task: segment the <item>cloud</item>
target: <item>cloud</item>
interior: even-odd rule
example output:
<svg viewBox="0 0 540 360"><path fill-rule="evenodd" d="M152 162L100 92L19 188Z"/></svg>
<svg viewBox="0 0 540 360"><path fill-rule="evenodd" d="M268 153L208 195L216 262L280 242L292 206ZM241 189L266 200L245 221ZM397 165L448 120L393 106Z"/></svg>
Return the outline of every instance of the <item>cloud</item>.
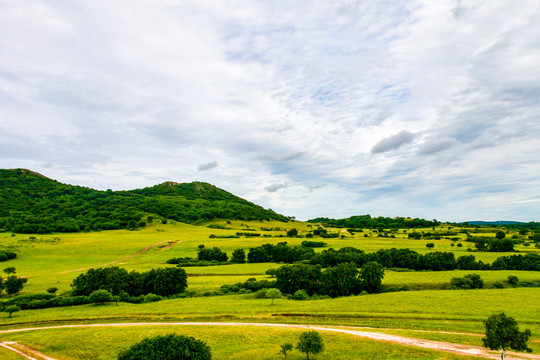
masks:
<svg viewBox="0 0 540 360"><path fill-rule="evenodd" d="M217 161L213 161L208 163L199 165L198 166L197 168L199 172L201 171L205 171L213 169L217 167L218 166L218 162Z"/></svg>
<svg viewBox="0 0 540 360"><path fill-rule="evenodd" d="M427 142L420 147L419 152L420 154L425 155L429 155L434 154L447 149L456 144L456 140L454 139L447 138L443 139L438 139L433 141Z"/></svg>
<svg viewBox="0 0 540 360"><path fill-rule="evenodd" d="M286 187L286 185L284 184L274 184L267 186L263 189L266 190L268 192L272 193L277 191Z"/></svg>
<svg viewBox="0 0 540 360"><path fill-rule="evenodd" d="M413 141L415 136L415 135L408 131L404 130L396 134L391 136L380 141L371 149L371 153L377 154L378 153L382 153L397 149L404 145Z"/></svg>

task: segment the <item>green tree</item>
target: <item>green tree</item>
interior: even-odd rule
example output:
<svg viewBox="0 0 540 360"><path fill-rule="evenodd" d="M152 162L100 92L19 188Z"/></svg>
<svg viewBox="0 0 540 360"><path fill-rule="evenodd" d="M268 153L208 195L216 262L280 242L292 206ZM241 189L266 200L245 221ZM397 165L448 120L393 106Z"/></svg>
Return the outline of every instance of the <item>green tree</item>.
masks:
<svg viewBox="0 0 540 360"><path fill-rule="evenodd" d="M4 310L4 312L6 312L10 315L7 317L11 317L12 315L12 313L21 311L21 308L19 306L15 305L13 305L6 307Z"/></svg>
<svg viewBox="0 0 540 360"><path fill-rule="evenodd" d="M279 289L273 288L269 288L271 289L266 290L265 296L268 298L272 299L271 305L273 305L274 298L275 299L280 298L282 295L281 291Z"/></svg>
<svg viewBox="0 0 540 360"><path fill-rule="evenodd" d="M280 353L284 355L285 359L286 360L287 358L287 354L293 349L293 345L292 344L287 342L281 345Z"/></svg>
<svg viewBox="0 0 540 360"><path fill-rule="evenodd" d="M210 347L200 340L190 337L174 334L167 334L145 339L119 354L117 360L212 360L211 351Z"/></svg>
<svg viewBox="0 0 540 360"><path fill-rule="evenodd" d="M434 243L427 243L426 246L429 250L430 249L434 248L435 244L434 246Z"/></svg>
<svg viewBox="0 0 540 360"><path fill-rule="evenodd" d="M25 283L27 283L28 279L26 278L21 278L14 275L9 276L4 283L4 284L6 292L8 295L12 295L16 294L22 290Z"/></svg>
<svg viewBox="0 0 540 360"><path fill-rule="evenodd" d="M532 333L528 329L522 332L519 329L517 322L512 317L508 317L503 311L503 313L491 315L485 322L486 332L486 337L482 338L484 347L494 350L502 350L501 355L501 360L505 359L507 349L512 349L518 351L525 351L529 352L533 351L526 345Z"/></svg>
<svg viewBox="0 0 540 360"><path fill-rule="evenodd" d="M496 232L495 237L498 239L502 239L506 237L506 235L504 231L500 231L500 230Z"/></svg>
<svg viewBox="0 0 540 360"><path fill-rule="evenodd" d="M233 251L231 259L231 262L238 263L245 263L246 257L245 251L242 249L237 249Z"/></svg>
<svg viewBox="0 0 540 360"><path fill-rule="evenodd" d="M384 270L383 266L376 262L369 262L362 267L360 271L360 276L362 283L362 288L369 293L373 293L380 292L382 288L382 280L384 276Z"/></svg>
<svg viewBox="0 0 540 360"><path fill-rule="evenodd" d="M109 291L102 289L101 290L97 290L91 293L89 297L90 301L95 304L102 304L104 303L113 301L113 296Z"/></svg>
<svg viewBox="0 0 540 360"><path fill-rule="evenodd" d="M287 236L290 237L294 237L298 235L298 230L294 228L287 231Z"/></svg>
<svg viewBox="0 0 540 360"><path fill-rule="evenodd" d="M6 274L10 275L11 274L15 274L16 272L16 268L14 267L8 267L3 270Z"/></svg>
<svg viewBox="0 0 540 360"><path fill-rule="evenodd" d="M306 353L307 359L309 360L310 354L318 354L324 350L324 343L322 338L317 331L311 330L313 331L307 331L302 333L296 346L299 351Z"/></svg>

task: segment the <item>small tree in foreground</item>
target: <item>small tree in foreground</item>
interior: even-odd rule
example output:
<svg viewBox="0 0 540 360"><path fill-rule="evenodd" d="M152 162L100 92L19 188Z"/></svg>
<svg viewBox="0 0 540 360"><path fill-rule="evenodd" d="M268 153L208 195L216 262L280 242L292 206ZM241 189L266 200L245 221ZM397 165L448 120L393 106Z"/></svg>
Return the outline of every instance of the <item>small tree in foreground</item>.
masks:
<svg viewBox="0 0 540 360"><path fill-rule="evenodd" d="M317 331L311 330L313 331L307 331L302 333L296 346L299 351L306 353L307 359L309 360L310 354L318 354L324 350L324 346L323 339Z"/></svg>
<svg viewBox="0 0 540 360"><path fill-rule="evenodd" d="M281 291L279 289L271 288L272 289L268 289L265 294L266 297L272 299L271 305L273 305L274 298L275 299L280 298L282 295Z"/></svg>
<svg viewBox="0 0 540 360"><path fill-rule="evenodd" d="M518 351L524 351L531 352L532 350L527 347L528 340L531 335L530 329L520 332L516 321L512 317L508 317L505 313L491 315L485 322L486 332L486 337L482 339L484 347L494 350L502 350L501 355L501 360L505 360L506 350L511 349Z"/></svg>
<svg viewBox="0 0 540 360"><path fill-rule="evenodd" d="M174 334L168 334L145 339L119 354L117 360L212 360L210 347L203 342L192 337Z"/></svg>
<svg viewBox="0 0 540 360"><path fill-rule="evenodd" d="M287 358L287 354L293 349L293 345L290 343L285 343L281 345L280 353L284 355L285 359L286 360Z"/></svg>

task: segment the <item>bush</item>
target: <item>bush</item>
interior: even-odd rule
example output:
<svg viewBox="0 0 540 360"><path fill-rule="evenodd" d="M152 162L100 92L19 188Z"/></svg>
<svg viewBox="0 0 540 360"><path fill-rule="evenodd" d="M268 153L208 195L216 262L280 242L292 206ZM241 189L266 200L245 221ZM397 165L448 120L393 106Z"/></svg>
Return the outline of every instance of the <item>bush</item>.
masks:
<svg viewBox="0 0 540 360"><path fill-rule="evenodd" d="M305 290L301 289L299 290L298 290L294 293L293 298L295 300L308 300L309 298L309 296Z"/></svg>
<svg viewBox="0 0 540 360"><path fill-rule="evenodd" d="M120 353L117 358L119 360L212 360L210 347L203 342L192 337L174 334L168 334L145 339L134 345L125 351Z"/></svg>
<svg viewBox="0 0 540 360"><path fill-rule="evenodd" d="M89 299L92 303L97 304L102 304L104 303L113 301L113 295L109 292L106 290L101 289L103 290L97 290L93 292L90 294Z"/></svg>
<svg viewBox="0 0 540 360"><path fill-rule="evenodd" d="M459 278L459 277L452 278L450 284L450 288L455 289L480 289L484 287L484 282L478 274L468 274L463 277Z"/></svg>
<svg viewBox="0 0 540 360"><path fill-rule="evenodd" d="M492 284L492 288L499 289L500 289L504 288L504 284L498 281Z"/></svg>
<svg viewBox="0 0 540 360"><path fill-rule="evenodd" d="M266 289L262 289L255 292L254 297L257 299L261 299L266 298L266 294L267 290Z"/></svg>
<svg viewBox="0 0 540 360"><path fill-rule="evenodd" d="M513 275L509 275L507 278L507 282L512 285L514 285L514 286L518 284L519 280L519 278L518 277Z"/></svg>

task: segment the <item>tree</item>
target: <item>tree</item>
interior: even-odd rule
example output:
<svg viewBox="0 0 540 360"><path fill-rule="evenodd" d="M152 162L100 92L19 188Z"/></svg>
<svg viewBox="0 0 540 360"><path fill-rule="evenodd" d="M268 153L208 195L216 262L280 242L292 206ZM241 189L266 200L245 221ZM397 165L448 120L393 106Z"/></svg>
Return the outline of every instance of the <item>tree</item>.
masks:
<svg viewBox="0 0 540 360"><path fill-rule="evenodd" d="M233 251L232 255L231 262L238 263L245 263L246 257L245 251L242 249L237 249Z"/></svg>
<svg viewBox="0 0 540 360"><path fill-rule="evenodd" d="M4 283L5 289L7 294L10 295L16 294L22 290L25 283L27 283L28 279L26 278L21 278L14 275L12 275L8 277Z"/></svg>
<svg viewBox="0 0 540 360"><path fill-rule="evenodd" d="M10 275L11 274L15 274L16 272L16 268L14 267L8 267L3 270L6 274Z"/></svg>
<svg viewBox="0 0 540 360"><path fill-rule="evenodd" d="M307 331L302 333L296 346L299 351L306 353L307 359L309 360L309 354L318 354L324 350L324 343L322 338L317 331L311 330L313 331Z"/></svg>
<svg viewBox="0 0 540 360"><path fill-rule="evenodd" d="M55 294L58 290L58 288L56 287L51 287L46 290L48 292L46 293Z"/></svg>
<svg viewBox="0 0 540 360"><path fill-rule="evenodd" d="M501 356L501 360L505 360L506 350L511 349L518 351L525 351L529 352L533 351L526 345L532 333L528 329L520 333L517 322L512 317L508 317L503 311L503 313L491 315L485 322L486 332L486 337L482 339L484 347L494 350L502 349Z"/></svg>
<svg viewBox="0 0 540 360"><path fill-rule="evenodd" d="M287 231L287 237L294 237L298 235L298 230L294 228Z"/></svg>
<svg viewBox="0 0 540 360"><path fill-rule="evenodd" d="M278 289L273 288L266 290L265 296L272 299L271 305L273 305L274 298L275 299L280 298L282 295L281 291Z"/></svg>
<svg viewBox="0 0 540 360"><path fill-rule="evenodd" d="M285 359L286 360L287 358L287 354L293 349L293 345L290 343L285 343L281 345L280 353L284 355Z"/></svg>
<svg viewBox="0 0 540 360"><path fill-rule="evenodd" d="M101 290L97 290L91 293L89 297L90 301L95 304L102 304L104 303L113 301L113 296L109 291L102 289Z"/></svg>
<svg viewBox="0 0 540 360"><path fill-rule="evenodd" d="M379 292L382 288L382 280L384 276L384 270L383 266L376 262L369 262L362 267L360 271L360 276L362 283L362 288L369 293L374 293Z"/></svg>
<svg viewBox="0 0 540 360"><path fill-rule="evenodd" d="M16 305L12 305L7 307L4 309L4 312L6 312L10 315L7 317L11 317L13 312L18 312L22 309L18 306Z"/></svg>
<svg viewBox="0 0 540 360"><path fill-rule="evenodd" d="M506 237L506 235L504 231L500 231L500 230L496 232L495 237L498 239L502 239Z"/></svg>
<svg viewBox="0 0 540 360"><path fill-rule="evenodd" d="M435 244L434 246L434 243L427 243L426 246L429 250L430 249L434 248Z"/></svg>
<svg viewBox="0 0 540 360"><path fill-rule="evenodd" d="M117 360L212 360L210 347L200 340L190 337L174 334L168 334L145 339L119 354Z"/></svg>
<svg viewBox="0 0 540 360"><path fill-rule="evenodd" d="M361 292L361 281L359 277L359 272L355 263L351 262L349 263L341 263L334 267L327 268L322 274L321 282L322 284L322 293L332 297L347 296L353 294L357 294Z"/></svg>

